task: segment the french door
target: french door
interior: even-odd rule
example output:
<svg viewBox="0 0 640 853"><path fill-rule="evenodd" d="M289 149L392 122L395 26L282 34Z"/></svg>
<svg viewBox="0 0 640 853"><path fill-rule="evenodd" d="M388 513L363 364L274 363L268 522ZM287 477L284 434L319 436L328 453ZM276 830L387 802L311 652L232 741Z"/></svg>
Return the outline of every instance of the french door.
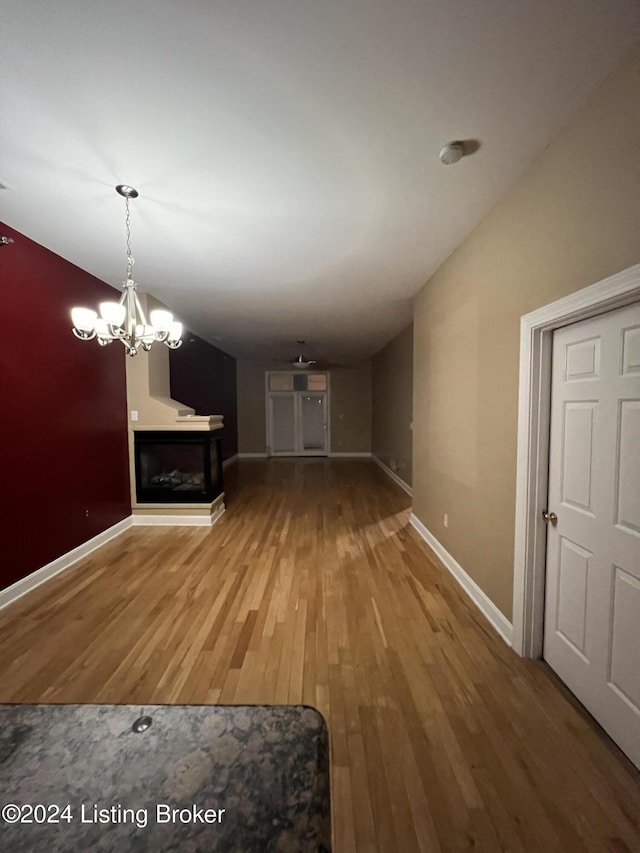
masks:
<svg viewBox="0 0 640 853"><path fill-rule="evenodd" d="M553 340L549 490L544 643L544 657L628 756L640 768L640 305L634 305L556 330Z"/></svg>
<svg viewBox="0 0 640 853"><path fill-rule="evenodd" d="M326 392L294 391L290 392L268 392L268 444L271 455L322 456L327 455L327 407Z"/></svg>

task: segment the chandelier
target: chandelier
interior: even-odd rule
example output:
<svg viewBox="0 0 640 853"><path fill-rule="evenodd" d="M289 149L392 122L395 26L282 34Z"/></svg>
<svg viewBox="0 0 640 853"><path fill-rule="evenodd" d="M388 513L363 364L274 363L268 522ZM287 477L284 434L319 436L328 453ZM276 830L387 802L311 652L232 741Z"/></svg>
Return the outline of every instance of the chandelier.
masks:
<svg viewBox="0 0 640 853"><path fill-rule="evenodd" d="M131 241L129 200L138 197L138 191L132 187L120 184L115 187L117 193L125 198L125 221L127 244L127 264L126 279L123 283L123 292L118 302L112 301L102 302L99 306L99 313L91 309L82 307L74 307L71 312L73 324L73 335L82 340L96 339L99 345L105 346L116 340L121 341L128 355L135 356L140 348L148 352L154 342L161 342L172 350L181 347L182 323L174 321L172 313L163 309L156 309L150 312L148 321L137 294L137 285L133 279L132 272L134 261L131 250Z"/></svg>

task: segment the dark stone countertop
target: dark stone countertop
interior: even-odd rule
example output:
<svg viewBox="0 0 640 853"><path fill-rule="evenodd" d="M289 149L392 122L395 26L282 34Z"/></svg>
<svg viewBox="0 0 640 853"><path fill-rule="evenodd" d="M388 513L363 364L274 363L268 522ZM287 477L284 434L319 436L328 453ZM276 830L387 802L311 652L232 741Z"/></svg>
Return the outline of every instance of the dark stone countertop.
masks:
<svg viewBox="0 0 640 853"><path fill-rule="evenodd" d="M52 705L0 705L0 828L0 850L56 853L64 851L162 851L236 853L318 853L331 850L328 739L325 722L316 710L301 706L214 706ZM131 724L143 713L152 717L153 723L144 733L133 733ZM10 823L20 812L21 822ZM28 806L45 806L31 811Z"/></svg>

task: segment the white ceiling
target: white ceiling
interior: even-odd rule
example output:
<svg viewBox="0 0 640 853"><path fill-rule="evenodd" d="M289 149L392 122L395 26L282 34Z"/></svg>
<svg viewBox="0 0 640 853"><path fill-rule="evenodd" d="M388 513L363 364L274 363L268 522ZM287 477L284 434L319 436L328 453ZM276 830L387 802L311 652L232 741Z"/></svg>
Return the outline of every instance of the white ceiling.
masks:
<svg viewBox="0 0 640 853"><path fill-rule="evenodd" d="M371 355L411 320L412 297L639 38L636 0L208 0L60 0L0 0L0 183L0 219L117 288L124 274L124 208L113 187L122 181L138 188L141 197L132 204L132 234L138 284L169 305L192 329L233 354L296 352L295 339L306 338L315 355L342 360ZM436 156L444 141L479 138L481 149L454 167L443 167Z"/></svg>

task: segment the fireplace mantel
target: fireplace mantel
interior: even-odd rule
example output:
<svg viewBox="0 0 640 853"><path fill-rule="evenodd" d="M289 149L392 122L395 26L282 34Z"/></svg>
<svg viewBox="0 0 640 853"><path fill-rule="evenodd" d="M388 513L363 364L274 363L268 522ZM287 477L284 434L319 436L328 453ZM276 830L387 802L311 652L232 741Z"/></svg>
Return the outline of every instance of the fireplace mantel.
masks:
<svg viewBox="0 0 640 853"><path fill-rule="evenodd" d="M219 415L213 415L201 416L195 415L186 415L175 417L172 422L148 423L141 424L140 421L131 424L132 431L143 430L166 430L173 431L177 430L198 431L209 431L223 429L223 416Z"/></svg>

